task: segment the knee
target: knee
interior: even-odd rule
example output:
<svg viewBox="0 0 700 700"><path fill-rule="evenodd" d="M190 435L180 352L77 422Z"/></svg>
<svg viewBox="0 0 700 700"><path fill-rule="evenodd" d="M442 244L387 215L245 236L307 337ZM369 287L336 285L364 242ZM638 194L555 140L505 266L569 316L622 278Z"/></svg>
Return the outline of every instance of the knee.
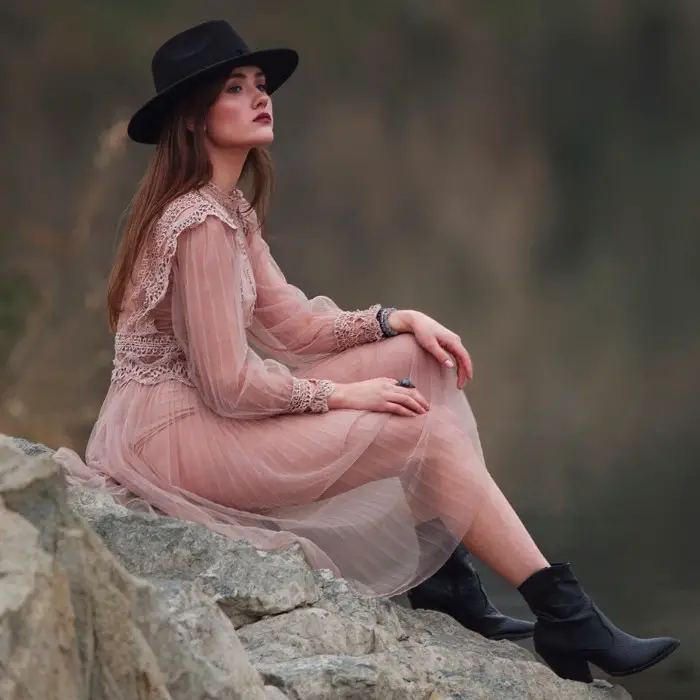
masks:
<svg viewBox="0 0 700 700"><path fill-rule="evenodd" d="M399 369L402 376L410 376L414 378L419 375L424 375L431 370L436 361L416 340L412 333L403 333L397 336L382 341L383 350L390 359L392 365Z"/></svg>
<svg viewBox="0 0 700 700"><path fill-rule="evenodd" d="M417 342L413 333L402 333L382 341L385 345L387 350L389 350L393 353L397 353L409 357L416 357L425 352L421 346Z"/></svg>
<svg viewBox="0 0 700 700"><path fill-rule="evenodd" d="M429 414L431 415L429 432L431 440L436 444L442 446L452 446L462 431L456 415L450 408L440 405L433 405L430 409Z"/></svg>
<svg viewBox="0 0 700 700"><path fill-rule="evenodd" d="M433 405L427 413L409 419L403 418L398 419L404 427L405 437L423 453L431 461L454 451L461 432L456 415L450 409L440 405Z"/></svg>

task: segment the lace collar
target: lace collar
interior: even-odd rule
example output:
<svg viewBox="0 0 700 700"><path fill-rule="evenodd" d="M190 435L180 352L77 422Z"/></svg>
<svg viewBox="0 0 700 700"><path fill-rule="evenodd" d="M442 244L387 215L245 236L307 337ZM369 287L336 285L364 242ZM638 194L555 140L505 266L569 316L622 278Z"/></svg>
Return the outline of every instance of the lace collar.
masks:
<svg viewBox="0 0 700 700"><path fill-rule="evenodd" d="M246 203L245 197L239 188L227 193L218 188L213 182L209 182L199 190L209 195L225 208L230 213L234 215L241 215L241 209Z"/></svg>

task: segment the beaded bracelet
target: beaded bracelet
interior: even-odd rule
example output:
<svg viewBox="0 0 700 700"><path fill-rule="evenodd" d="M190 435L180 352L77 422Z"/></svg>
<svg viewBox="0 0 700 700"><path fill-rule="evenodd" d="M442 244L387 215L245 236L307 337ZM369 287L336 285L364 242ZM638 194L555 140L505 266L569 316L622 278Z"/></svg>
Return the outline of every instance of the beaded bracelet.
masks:
<svg viewBox="0 0 700 700"><path fill-rule="evenodd" d="M388 316L393 312L398 310L394 307L383 307L379 309L376 317L383 335L386 337L392 337L400 334L391 327L388 321Z"/></svg>

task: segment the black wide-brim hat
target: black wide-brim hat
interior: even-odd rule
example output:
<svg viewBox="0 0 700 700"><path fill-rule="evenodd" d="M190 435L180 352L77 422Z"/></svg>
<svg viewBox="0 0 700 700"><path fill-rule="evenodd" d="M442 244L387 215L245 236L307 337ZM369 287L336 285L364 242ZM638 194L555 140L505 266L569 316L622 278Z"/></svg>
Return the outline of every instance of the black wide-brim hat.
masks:
<svg viewBox="0 0 700 700"><path fill-rule="evenodd" d="M299 57L295 50L287 48L276 48L251 51L243 40L225 20L216 20L206 22L186 30L172 37L157 50L152 60L152 73L156 94L133 115L128 124L128 136L137 143L157 144L162 129L170 114L192 90L204 80L224 70L242 66L258 66L265 73L267 92L272 94L292 75L298 65Z"/></svg>

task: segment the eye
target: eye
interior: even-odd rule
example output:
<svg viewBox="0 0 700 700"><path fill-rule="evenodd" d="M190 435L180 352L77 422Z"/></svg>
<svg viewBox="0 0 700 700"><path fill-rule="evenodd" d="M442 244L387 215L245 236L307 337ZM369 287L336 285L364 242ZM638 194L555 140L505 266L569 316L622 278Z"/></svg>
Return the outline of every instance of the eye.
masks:
<svg viewBox="0 0 700 700"><path fill-rule="evenodd" d="M239 93L242 89L243 88L239 85L230 85L226 90L227 92L235 94Z"/></svg>
<svg viewBox="0 0 700 700"><path fill-rule="evenodd" d="M260 84L256 87L262 92L267 93L267 85L263 83L264 84Z"/></svg>

